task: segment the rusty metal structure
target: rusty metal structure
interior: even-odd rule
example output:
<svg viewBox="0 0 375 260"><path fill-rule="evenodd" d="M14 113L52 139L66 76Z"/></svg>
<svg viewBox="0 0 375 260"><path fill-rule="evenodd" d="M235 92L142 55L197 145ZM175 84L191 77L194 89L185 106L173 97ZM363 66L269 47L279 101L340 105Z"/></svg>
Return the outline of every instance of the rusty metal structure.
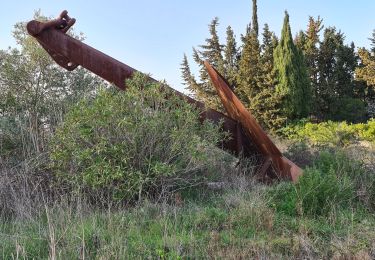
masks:
<svg viewBox="0 0 375 260"><path fill-rule="evenodd" d="M205 107L203 103L195 100L177 91L166 86L166 88L195 106L201 110L200 121L210 120L216 123L222 122L223 130L230 133L231 138L222 142L219 147L237 156L251 157L257 152L261 157L261 164L257 172L258 178L275 178L286 179L296 182L302 171L298 166L283 156L280 151L253 117L231 90L225 79L206 61L205 66L228 115L222 113ZM57 19L45 22L41 22L33 20L27 24L28 33L34 37L56 62L58 64L69 71L74 70L77 66L81 66L85 68L123 90L126 89L125 81L133 75L137 70L101 52L70 36L66 33L76 20L69 17L67 11L63 11Z"/></svg>

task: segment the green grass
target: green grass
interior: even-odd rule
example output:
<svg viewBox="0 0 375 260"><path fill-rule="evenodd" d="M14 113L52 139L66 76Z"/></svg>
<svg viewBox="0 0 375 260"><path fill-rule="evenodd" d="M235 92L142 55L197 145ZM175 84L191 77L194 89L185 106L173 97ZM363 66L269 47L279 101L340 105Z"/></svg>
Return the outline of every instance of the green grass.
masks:
<svg viewBox="0 0 375 260"><path fill-rule="evenodd" d="M129 259L158 258L162 259L203 258L210 256L220 258L259 257L282 258L350 256L356 257L370 254L375 242L375 217L363 209L347 209L338 211L328 217L295 217L276 210L268 206L270 198L267 194L269 187L259 185L248 191L239 191L231 189L211 194L210 200L203 200L207 191L197 190L183 195L182 205L178 206L171 203L153 203L145 201L134 207L112 210L92 210L76 211L69 207L57 206L49 208L31 220L15 220L3 221L0 227L0 256L4 259L20 258L33 259L45 259L54 256L60 259Z"/></svg>

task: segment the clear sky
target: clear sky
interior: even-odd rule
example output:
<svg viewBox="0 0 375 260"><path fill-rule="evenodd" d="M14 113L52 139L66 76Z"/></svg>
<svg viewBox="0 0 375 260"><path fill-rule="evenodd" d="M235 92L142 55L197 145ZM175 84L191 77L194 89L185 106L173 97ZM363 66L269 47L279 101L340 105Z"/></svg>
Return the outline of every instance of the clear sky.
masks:
<svg viewBox="0 0 375 260"><path fill-rule="evenodd" d="M156 79L164 79L176 89L182 90L179 67L184 53L191 59L192 47L204 43L204 39L208 36L208 25L215 16L220 18L219 35L223 44L225 40L225 30L228 25L232 26L238 39L251 19L251 1L209 0L99 0L84 1L80 0L62 0L58 1L44 0L21 1L17 0L2 0L0 11L0 49L4 49L10 46L15 46L11 33L14 23L21 21L27 21L31 19L35 10L40 9L45 16L57 16L62 10L67 9L71 17L75 17L77 21L74 27L77 32L83 32L87 38L86 43L143 72L150 73ZM357 46L369 46L368 38L375 27L375 0L309 0L258 0L258 16L261 30L264 23L268 23L271 30L280 35L285 9L289 12L292 31L294 36L299 29L306 29L309 15L316 17L320 15L325 26L335 26L346 34L346 43L354 41Z"/></svg>

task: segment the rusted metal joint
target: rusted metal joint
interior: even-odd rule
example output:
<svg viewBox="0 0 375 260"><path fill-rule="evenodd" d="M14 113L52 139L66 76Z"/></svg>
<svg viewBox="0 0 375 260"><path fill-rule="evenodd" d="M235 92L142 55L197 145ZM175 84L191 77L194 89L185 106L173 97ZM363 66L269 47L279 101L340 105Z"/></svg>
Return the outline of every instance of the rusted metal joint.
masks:
<svg viewBox="0 0 375 260"><path fill-rule="evenodd" d="M27 25L27 29L29 33L30 34L34 36L35 36L39 34L43 31L50 28L54 28L60 30L64 33L65 33L69 30L71 26L73 26L76 21L75 18L71 18L68 16L68 12L65 10L61 12L61 13L57 19L45 22L41 22L33 20L28 23Z"/></svg>
<svg viewBox="0 0 375 260"><path fill-rule="evenodd" d="M37 38L37 39L42 46L56 62L58 64L66 69L70 71L74 70L78 65L78 64L74 62L69 58L59 52L59 50L55 50L51 45L45 43L41 40L43 33L47 30L53 31L57 30L65 34L75 23L77 21L69 16L68 17L68 13L65 9L56 19L50 21L42 22L34 20L28 22L27 26L27 30L29 34Z"/></svg>

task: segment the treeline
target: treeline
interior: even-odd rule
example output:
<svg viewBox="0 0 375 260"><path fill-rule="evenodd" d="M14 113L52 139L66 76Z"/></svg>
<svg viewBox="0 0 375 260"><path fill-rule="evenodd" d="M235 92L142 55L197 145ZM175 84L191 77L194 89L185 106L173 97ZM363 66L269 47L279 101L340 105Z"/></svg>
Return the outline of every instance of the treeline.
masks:
<svg viewBox="0 0 375 260"><path fill-rule="evenodd" d="M291 32L288 13L286 11L280 39L272 32L266 23L263 28L263 32L259 36L259 30L257 14L257 1L253 0L252 22L247 26L245 35L241 35L241 43L237 44L234 32L229 25L226 31L226 43L222 44L217 33L219 22L218 18L214 18L209 27L210 37L206 39L205 43L193 49L193 60L200 67L198 80L194 75L190 68L187 56L185 54L181 66L183 82L196 98L204 102L209 106L221 110L220 102L204 68L203 61L207 60L227 79L235 93L263 126L271 130L276 130L291 121L307 118L317 121L333 120L338 121L360 122L374 116L373 105L375 97L374 89L375 83L375 29L371 39L372 49L360 48L357 52L353 42L348 45L344 43L345 37L344 33L331 26L324 28L323 21L320 17L316 18L309 17L306 31L301 31L293 38Z"/></svg>

